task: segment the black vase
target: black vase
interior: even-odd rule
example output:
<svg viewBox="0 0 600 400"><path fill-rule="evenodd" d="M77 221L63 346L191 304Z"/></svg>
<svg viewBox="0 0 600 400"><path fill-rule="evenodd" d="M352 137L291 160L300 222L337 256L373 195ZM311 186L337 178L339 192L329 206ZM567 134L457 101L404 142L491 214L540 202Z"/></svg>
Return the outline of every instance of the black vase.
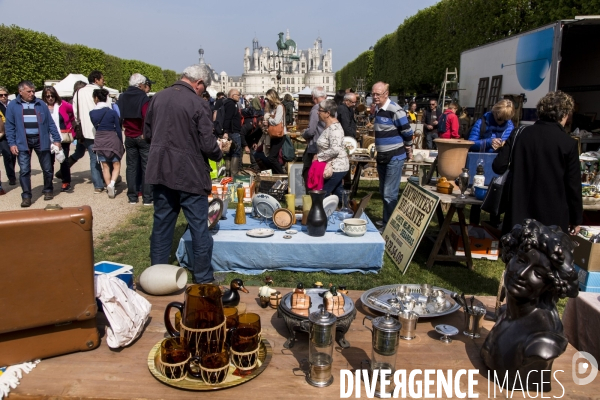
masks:
<svg viewBox="0 0 600 400"><path fill-rule="evenodd" d="M327 228L328 218L323 207L323 201L327 193L322 190L309 191L312 201L312 205L307 218L307 231L308 235L317 237L324 236Z"/></svg>

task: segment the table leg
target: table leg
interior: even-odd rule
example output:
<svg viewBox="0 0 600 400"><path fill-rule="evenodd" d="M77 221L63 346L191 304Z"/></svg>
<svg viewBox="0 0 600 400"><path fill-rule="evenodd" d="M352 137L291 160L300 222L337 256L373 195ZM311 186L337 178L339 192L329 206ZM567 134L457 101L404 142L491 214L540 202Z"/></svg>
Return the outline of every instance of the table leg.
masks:
<svg viewBox="0 0 600 400"><path fill-rule="evenodd" d="M355 197L356 194L359 186L360 177L364 167L364 163L360 162L358 162L356 167L355 174L352 180L352 184L351 189L352 190L351 194L351 198Z"/></svg>
<svg viewBox="0 0 600 400"><path fill-rule="evenodd" d="M473 264L470 246L470 242L468 232L467 226L464 214L464 208L462 207L457 209L459 219L459 223L463 241L466 259L467 266L471 271L473 268Z"/></svg>
<svg viewBox="0 0 600 400"><path fill-rule="evenodd" d="M452 204L445 218L444 219L430 255L426 264L427 268L431 268L438 254L442 244L447 234L455 212L456 212L456 206ZM438 210L436 210L438 217L438 222L440 219L440 213L442 213L440 204L438 202Z"/></svg>

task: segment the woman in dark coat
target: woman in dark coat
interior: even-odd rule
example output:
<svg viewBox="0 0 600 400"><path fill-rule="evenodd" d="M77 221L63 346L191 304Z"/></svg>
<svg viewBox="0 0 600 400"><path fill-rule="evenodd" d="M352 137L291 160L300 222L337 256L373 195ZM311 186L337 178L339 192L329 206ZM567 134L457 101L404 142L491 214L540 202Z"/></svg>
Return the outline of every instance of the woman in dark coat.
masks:
<svg viewBox="0 0 600 400"><path fill-rule="evenodd" d="M577 142L564 131L564 126L575 105L572 97L565 93L559 91L548 93L537 105L538 120L534 125L524 128L515 140L516 128L500 150L492 166L494 173L503 174L508 167L511 148L514 146L510 168L506 200L506 212L502 229L503 234L510 232L513 226L527 219L534 219L547 226L557 225L565 232L577 232L582 221L582 202L580 168Z"/></svg>

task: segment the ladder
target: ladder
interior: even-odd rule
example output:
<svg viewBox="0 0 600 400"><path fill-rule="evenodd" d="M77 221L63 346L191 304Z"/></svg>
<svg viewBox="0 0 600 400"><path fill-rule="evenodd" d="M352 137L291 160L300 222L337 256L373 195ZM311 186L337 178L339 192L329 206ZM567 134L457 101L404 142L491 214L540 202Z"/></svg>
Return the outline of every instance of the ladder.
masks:
<svg viewBox="0 0 600 400"><path fill-rule="evenodd" d="M448 68L446 67L445 78L442 84L442 90L438 99L438 105L443 109L445 98L447 92L453 92L458 90L457 85L458 79L457 68L455 67L453 72L449 72Z"/></svg>

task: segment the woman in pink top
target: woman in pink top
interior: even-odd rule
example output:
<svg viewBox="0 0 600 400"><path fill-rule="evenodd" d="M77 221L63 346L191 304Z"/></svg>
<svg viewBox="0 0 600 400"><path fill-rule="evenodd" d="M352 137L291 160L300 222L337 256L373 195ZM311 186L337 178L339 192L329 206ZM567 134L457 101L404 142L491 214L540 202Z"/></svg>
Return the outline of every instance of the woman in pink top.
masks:
<svg viewBox="0 0 600 400"><path fill-rule="evenodd" d="M42 91L42 99L47 105L57 128L60 130L61 134L68 133L74 138L75 136L72 125L74 120L73 106L67 102L62 100L53 86L46 86ZM61 192L67 192L71 190L71 177L68 159L70 147L70 143L63 143L61 144L65 157L65 162L60 164L60 168L62 175L62 183ZM54 154L52 154L52 163L54 166Z"/></svg>
<svg viewBox="0 0 600 400"><path fill-rule="evenodd" d="M449 139L460 138L459 131L459 126L460 126L458 117L456 113L458 109L458 104L454 102L451 102L446 110L444 110L444 115L446 118L446 127L445 132L439 133L439 138Z"/></svg>

